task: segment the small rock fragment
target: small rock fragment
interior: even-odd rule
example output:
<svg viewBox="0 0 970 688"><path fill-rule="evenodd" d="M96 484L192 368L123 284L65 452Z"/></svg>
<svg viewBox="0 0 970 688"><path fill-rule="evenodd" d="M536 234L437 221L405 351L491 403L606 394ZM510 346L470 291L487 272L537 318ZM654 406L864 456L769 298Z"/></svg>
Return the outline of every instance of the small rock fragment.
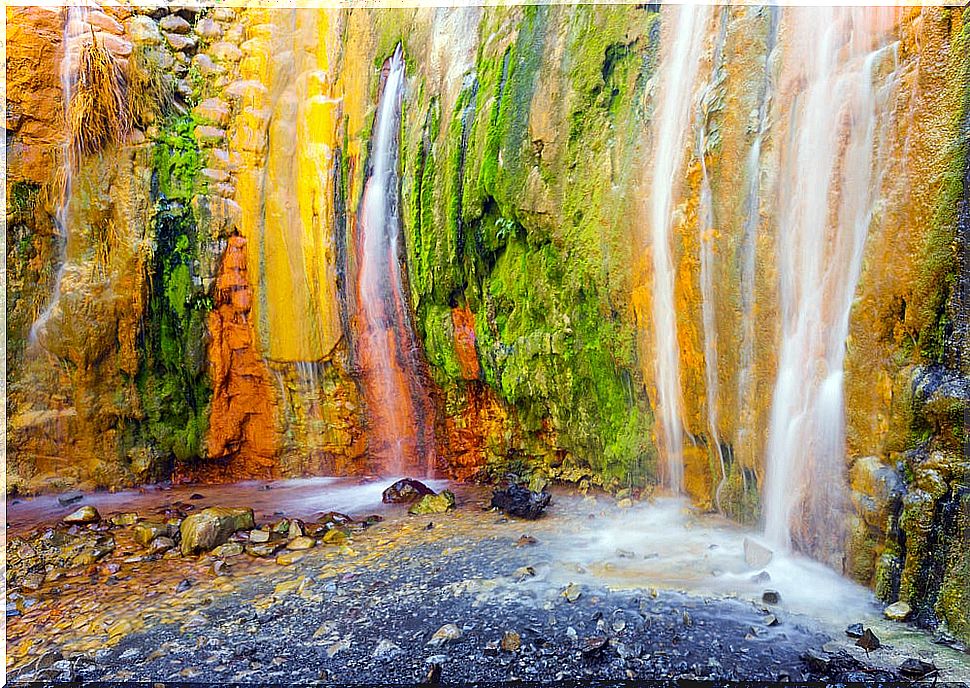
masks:
<svg viewBox="0 0 970 688"><path fill-rule="evenodd" d="M766 571L761 571L750 578L751 581L756 584L762 584L770 582L771 578L770 574Z"/></svg>
<svg viewBox="0 0 970 688"><path fill-rule="evenodd" d="M287 544L287 549L296 551L297 550L307 550L313 548L316 544L316 540L310 537L304 536L300 536L292 538Z"/></svg>
<svg viewBox="0 0 970 688"><path fill-rule="evenodd" d="M773 556L773 551L750 538L745 537L743 541L744 554L745 562L753 568L763 569L771 560Z"/></svg>
<svg viewBox="0 0 970 688"><path fill-rule="evenodd" d="M608 643L608 638L605 636L598 635L585 638L582 643L581 650L583 656L588 659L592 658L600 654Z"/></svg>
<svg viewBox="0 0 970 688"><path fill-rule="evenodd" d="M884 616L888 619L896 621L903 621L907 619L911 613L911 606L905 602L898 601L886 607L883 611Z"/></svg>
<svg viewBox="0 0 970 688"><path fill-rule="evenodd" d="M217 547L211 551L211 555L218 557L231 557L241 555L244 551L243 546L237 542L228 542Z"/></svg>
<svg viewBox="0 0 970 688"><path fill-rule="evenodd" d="M180 593L184 592L191 588L193 584L191 580L187 579L182 579L176 587L175 592Z"/></svg>
<svg viewBox="0 0 970 688"><path fill-rule="evenodd" d="M288 551L278 555L276 558L276 562L278 565L285 566L291 565L302 559L305 555L305 552L299 551Z"/></svg>
<svg viewBox="0 0 970 688"><path fill-rule="evenodd" d="M532 520L538 519L551 502L551 495L545 488L540 492L534 492L525 487L519 486L512 482L503 489L497 489L492 493L491 506L497 508L509 516Z"/></svg>
<svg viewBox="0 0 970 688"><path fill-rule="evenodd" d="M327 532L323 537L323 543L330 545L342 545L346 543L348 539L348 535L342 530L338 529L334 529Z"/></svg>
<svg viewBox="0 0 970 688"><path fill-rule="evenodd" d="M190 24L185 19L173 14L164 17L159 21L159 26L162 30L178 34L188 34L191 28Z"/></svg>
<svg viewBox="0 0 970 688"><path fill-rule="evenodd" d="M582 592L579 586L573 583L569 583L561 594L568 602L572 603L579 599L582 593Z"/></svg>
<svg viewBox="0 0 970 688"><path fill-rule="evenodd" d="M506 652L517 652L521 646L521 638L518 632L512 631L505 631L500 642L500 648Z"/></svg>
<svg viewBox="0 0 970 688"><path fill-rule="evenodd" d="M848 626L845 631L846 635L851 638L862 638L864 631L863 624L859 623L855 623Z"/></svg>
<svg viewBox="0 0 970 688"><path fill-rule="evenodd" d="M762 595L762 603L767 604L776 605L780 603L781 599L780 593L778 591L769 589L764 591Z"/></svg>
<svg viewBox="0 0 970 688"><path fill-rule="evenodd" d="M454 509L455 505L455 495L446 489L440 493L435 495L425 495L418 501L409 508L408 513L414 515L440 514Z"/></svg>
<svg viewBox="0 0 970 688"><path fill-rule="evenodd" d="M405 478L396 482L382 492L382 503L411 503L416 502L425 496L435 495L433 490L420 481L409 478Z"/></svg>
<svg viewBox="0 0 970 688"><path fill-rule="evenodd" d="M535 545L538 541L533 537L526 534L522 534L518 539L515 544L516 547L521 547Z"/></svg>
<svg viewBox="0 0 970 688"><path fill-rule="evenodd" d="M871 651L879 648L881 644L879 638L874 634L870 628L866 628L861 636L856 640L855 645L863 649L867 654Z"/></svg>
<svg viewBox="0 0 970 688"><path fill-rule="evenodd" d="M62 506L66 506L70 505L79 501L83 498L83 494L79 492L74 492L61 495L57 497L58 503Z"/></svg>
<svg viewBox="0 0 970 688"><path fill-rule="evenodd" d="M226 542L235 531L254 528L254 517L253 510L248 508L209 507L184 519L180 526L182 555L190 555L210 550Z"/></svg>
<svg viewBox="0 0 970 688"><path fill-rule="evenodd" d="M278 550L282 548L285 543L286 542L280 541L257 544L247 544L244 549L247 554L259 558L263 558L273 556Z"/></svg>
<svg viewBox="0 0 970 688"><path fill-rule="evenodd" d="M425 685L437 685L441 683L442 668L442 664L438 662L433 662L428 665L428 670L425 677Z"/></svg>
<svg viewBox="0 0 970 688"><path fill-rule="evenodd" d="M87 505L81 507L63 519L64 523L77 524L86 524L100 521L101 517L97 510L93 506Z"/></svg>
<svg viewBox="0 0 970 688"><path fill-rule="evenodd" d="M453 623L449 623L440 627L432 636L426 645L434 647L438 647L455 640L459 639L462 635L461 629Z"/></svg>
<svg viewBox="0 0 970 688"><path fill-rule="evenodd" d="M170 537L160 536L151 541L148 548L150 554L159 554L170 550L174 548L176 543Z"/></svg>
<svg viewBox="0 0 970 688"><path fill-rule="evenodd" d="M136 524L139 517L137 513L133 512L127 512L123 513L115 514L109 518L110 523L115 526L130 526Z"/></svg>
<svg viewBox="0 0 970 688"><path fill-rule="evenodd" d="M521 581L529 577L533 577L537 574L533 566L524 566L519 568L513 573L513 577L518 581Z"/></svg>

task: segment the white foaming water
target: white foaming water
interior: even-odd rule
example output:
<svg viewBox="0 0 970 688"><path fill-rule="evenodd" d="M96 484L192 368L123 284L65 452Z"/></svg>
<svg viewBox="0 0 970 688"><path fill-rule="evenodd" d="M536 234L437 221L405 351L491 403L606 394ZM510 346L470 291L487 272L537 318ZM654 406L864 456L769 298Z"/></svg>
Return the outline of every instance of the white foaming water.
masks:
<svg viewBox="0 0 970 688"><path fill-rule="evenodd" d="M889 75L886 89L879 91L874 87L875 69L883 58L896 53L883 47L872 49L886 33L877 8L815 8L811 11L793 8L788 15L794 24L792 34L812 38L791 56L805 85L792 102L790 128L793 133L783 144L779 188L778 257L782 336L777 377L770 418L764 503L766 538L777 547L787 549L793 545L834 562L842 548L845 478L845 448L843 366L850 313L862 263L863 250L877 195L879 160L874 151L877 127L887 122L883 111L895 77ZM793 524L801 529L793 536Z"/></svg>
<svg viewBox="0 0 970 688"><path fill-rule="evenodd" d="M652 587L680 590L693 594L723 595L758 600L767 587L781 593L784 609L794 612L820 616L835 624L850 623L876 614L875 599L870 591L844 578L829 568L806 557L777 553L763 569L750 567L744 560L744 539L758 537L729 520L715 515L704 515L691 508L688 500L680 498L662 498L624 510L611 507L586 520L576 518L570 533L542 544L556 550L565 570L558 574L566 578L576 578L575 564L581 565L592 578L616 588ZM751 577L763 570L771 576L768 583L754 582Z"/></svg>
<svg viewBox="0 0 970 688"><path fill-rule="evenodd" d="M702 54L711 7L685 5L676 8L664 6L664 18L672 22L670 48L661 56L658 109L654 116L651 186L648 216L651 228L651 247L653 267L653 321L655 341L655 368L658 408L661 422L663 451L666 459L665 485L672 491L681 492L683 485L681 402L677 316L674 298L674 270L671 241L674 202L679 186L676 182L682 169L684 145L690 126L694 84Z"/></svg>
<svg viewBox="0 0 970 688"><path fill-rule="evenodd" d="M67 252L70 230L69 202L71 198L73 175L77 162L75 153L71 145L71 131L67 128L62 150L62 154L64 182L61 199L55 212L55 220L59 234L58 246L59 261L51 297L47 305L31 325L27 342L32 346L37 344L39 333L43 332L59 301L62 279L67 263ZM63 35L63 54L59 66L60 78L66 127L70 124L69 110L76 81L76 62L80 47L89 38L88 7L79 5L69 5L66 9L66 14Z"/></svg>
<svg viewBox="0 0 970 688"><path fill-rule="evenodd" d="M800 620L828 635L842 649L861 658L862 652L844 632L848 624L861 623L872 629L885 645L868 660L893 669L906 657L920 656L937 664L946 680L970 679L970 668L963 653L933 643L928 634L909 625L888 621L882 615L883 606L870 590L839 575L829 567L802 555L777 550L764 568L751 568L744 559L744 540L748 538L771 547L758 535L719 515L699 513L685 498L664 497L621 510L611 501L556 494L552 518L564 519L554 535L539 534L543 550L554 563L538 572L541 583L560 589L571 582L617 590L671 590L708 598L736 598L762 608L761 596L767 588L780 593L780 604L770 606L770 611L781 619L781 630ZM752 578L764 570L771 580L759 582Z"/></svg>

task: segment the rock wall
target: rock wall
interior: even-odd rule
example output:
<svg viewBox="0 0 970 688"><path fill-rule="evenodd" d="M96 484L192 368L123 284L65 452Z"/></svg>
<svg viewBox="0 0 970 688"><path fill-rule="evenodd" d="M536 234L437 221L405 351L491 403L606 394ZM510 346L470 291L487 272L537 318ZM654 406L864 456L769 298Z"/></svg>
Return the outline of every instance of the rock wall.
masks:
<svg viewBox="0 0 970 688"><path fill-rule="evenodd" d="M8 490L29 492L188 477L215 480L376 471L355 334L356 213L369 171L370 137L385 62L400 42L407 65L400 158L403 253L415 326L436 412L437 472L454 477L505 474L648 492L659 480L652 245L644 230L655 181L648 174L665 52L673 42L671 13L651 5L298 10L119 4L89 14L93 32L127 76L132 110L142 112L129 136L82 160L73 177L67 241L55 221L62 203L65 127L60 77L64 18L60 9L7 7ZM852 511L840 557L827 560L888 598L909 600L921 621L968 636L970 492L967 427L968 161L970 14L956 7L899 9L890 16L891 53L879 78L893 78L887 131L872 151L882 170L849 324L844 367L846 447L843 477ZM778 247L782 233L777 191L793 101L801 88L794 72L805 27L788 10L725 6L710 13L672 227L686 489L697 504L754 524L760 519L767 434L781 338ZM712 250L714 298L704 302L700 251ZM28 332L57 286L56 309L35 343ZM135 107L148 82L173 102ZM716 361L707 361L705 308L716 333ZM703 235L702 191L707 182L714 225Z"/></svg>

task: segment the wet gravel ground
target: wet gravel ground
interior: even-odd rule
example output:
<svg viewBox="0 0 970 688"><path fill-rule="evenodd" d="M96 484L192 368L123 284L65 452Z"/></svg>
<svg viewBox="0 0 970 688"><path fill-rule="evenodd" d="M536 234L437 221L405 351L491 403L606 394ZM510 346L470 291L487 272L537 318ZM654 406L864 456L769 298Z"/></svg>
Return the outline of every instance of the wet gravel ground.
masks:
<svg viewBox="0 0 970 688"><path fill-rule="evenodd" d="M636 567L625 573L621 562L659 562L675 572L691 566L712 580L706 555L723 549L701 537L703 549L686 559L651 551L665 525L641 525L654 539L637 552L595 545L589 534L603 531L618 512L609 502L563 493L540 521L518 521L489 510L486 489L457 485L458 511L412 518L397 504L383 509L386 520L370 527L354 526L345 545L319 544L290 565L248 556L151 557L129 564L129 555L142 551L127 541L124 528L111 530L120 543L114 554L80 574L44 583L30 609L7 619L8 682L116 681L162 683L378 684L531 682L582 685L650 680L873 682L901 680L896 669L910 647L893 638L869 659L829 623L745 596L676 592L661 585L662 578ZM256 519L266 523L282 516L308 519L315 509L340 504L341 495L360 500L360 486L275 485ZM126 509L164 510L180 493L125 499ZM238 489L229 495L209 489L194 503L248 503ZM358 515L369 513L381 490L377 485L374 499L362 501ZM287 497L286 489L309 491L311 499ZM950 668L940 674L941 681L959 678Z"/></svg>
<svg viewBox="0 0 970 688"><path fill-rule="evenodd" d="M827 656L827 668L804 660L805 651L819 648L829 639L822 633L791 619L773 627L768 611L741 600L704 598L653 590L613 592L581 584L564 590L544 580L552 563L540 543L519 548L513 529L508 534L481 538L454 534L429 542L400 545L383 554L376 563L345 572L332 572L312 557L289 567L268 569L278 575L251 576L234 592L204 600L183 622L164 624L126 636L117 645L71 660L51 661L40 675L26 670L12 680L49 679L206 682L367 683L463 682L609 680L691 678L714 680L875 680L896 678L886 672L867 668L847 657ZM436 645L433 636L445 624L455 624L461 635Z"/></svg>

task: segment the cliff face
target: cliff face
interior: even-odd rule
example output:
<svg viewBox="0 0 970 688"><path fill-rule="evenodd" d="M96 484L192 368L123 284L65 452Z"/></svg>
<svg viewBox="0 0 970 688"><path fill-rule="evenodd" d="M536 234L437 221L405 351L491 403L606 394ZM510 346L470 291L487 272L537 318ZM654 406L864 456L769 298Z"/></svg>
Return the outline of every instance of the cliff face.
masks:
<svg viewBox="0 0 970 688"><path fill-rule="evenodd" d="M908 600L928 624L940 619L967 636L970 506L966 424L970 367L967 354L970 14L957 8L803 11L749 7L710 7L696 13L629 5L382 10L107 7L83 18L124 77L130 133L70 162L61 56L84 53L83 41L65 34L62 10L8 7L8 486L22 491L121 485L176 476L215 480L383 471L381 396L365 383L376 354L363 332L361 201L375 164L374 121L396 45L403 47L405 77L396 147L399 243L395 245L408 325L384 324L405 346L410 389L423 389L434 446L423 447L439 474L463 478L483 472L643 490L675 479L701 508L718 508L742 521L779 523L784 537L891 598ZM840 528L825 527L826 513L839 513ZM838 50L827 56L822 27Z"/></svg>

